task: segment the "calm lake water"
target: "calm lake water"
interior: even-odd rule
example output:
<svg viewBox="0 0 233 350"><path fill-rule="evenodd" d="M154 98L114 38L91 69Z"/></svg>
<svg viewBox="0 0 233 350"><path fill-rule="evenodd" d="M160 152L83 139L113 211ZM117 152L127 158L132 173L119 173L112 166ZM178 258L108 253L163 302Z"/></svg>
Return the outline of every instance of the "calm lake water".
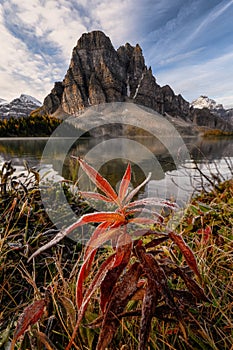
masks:
<svg viewBox="0 0 233 350"><path fill-rule="evenodd" d="M145 190L151 192L156 195L168 198L174 196L179 192L179 198L183 198L193 192L194 189L200 185L200 176L199 172L195 170L195 163L206 174L210 177L210 173L221 174L226 178L231 176L233 157L233 138L217 138L213 139L191 138L184 140L189 153L182 153L182 149L179 149L181 156L175 159L163 145L152 137L131 137L130 141L123 138L114 139L90 138L80 138L77 143L70 139L58 138L50 139L50 146L49 150L44 149L48 142L48 138L0 138L0 164L7 160L11 160L17 171L22 171L24 168L23 164L26 160L30 166L40 170L42 175L49 173L52 178L56 181L62 178L76 180L80 177L81 189L86 190L89 185L83 175L80 175L77 165L77 161L70 157L70 155L79 156L83 156L107 178L116 187L125 170L126 165L129 159L131 161L133 170L132 183L133 188L147 176L148 172L152 173L151 180ZM66 156L67 143L69 146L69 151Z"/></svg>

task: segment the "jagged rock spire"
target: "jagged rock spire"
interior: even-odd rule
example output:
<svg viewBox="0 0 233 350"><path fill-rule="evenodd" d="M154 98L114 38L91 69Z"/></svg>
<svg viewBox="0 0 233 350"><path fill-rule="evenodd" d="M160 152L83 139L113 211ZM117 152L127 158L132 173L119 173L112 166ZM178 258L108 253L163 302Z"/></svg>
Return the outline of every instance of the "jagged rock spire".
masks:
<svg viewBox="0 0 233 350"><path fill-rule="evenodd" d="M58 110L70 114L77 114L85 108L91 105L107 102L118 102L131 100L136 103L144 105L162 113L167 111L174 116L178 115L184 118L189 112L189 103L180 96L176 96L171 88L162 88L157 84L150 68L146 66L141 47L137 44L135 47L127 43L115 50L109 38L102 31L94 31L82 35L73 51L71 61L63 82L57 82L49 95L44 99L43 110L51 114L55 113Z"/></svg>

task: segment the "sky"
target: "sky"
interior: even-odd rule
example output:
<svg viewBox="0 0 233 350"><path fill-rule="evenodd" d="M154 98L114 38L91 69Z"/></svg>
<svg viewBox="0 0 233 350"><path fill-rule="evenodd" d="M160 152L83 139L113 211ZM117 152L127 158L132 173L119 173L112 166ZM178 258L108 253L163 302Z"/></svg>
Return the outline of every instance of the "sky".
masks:
<svg viewBox="0 0 233 350"><path fill-rule="evenodd" d="M43 102L43 100L53 87L55 81L62 81L69 65L73 48L82 34L94 30L102 30L111 40L113 45L116 49L128 42L132 45L139 43L142 49L147 66L151 66L154 75L158 84L162 86L168 84L172 87L175 93L180 94L190 102L201 95L205 95L216 100L227 108L233 107L233 0L22 0L0 0L0 97L9 101L17 97L22 93L31 95Z"/></svg>

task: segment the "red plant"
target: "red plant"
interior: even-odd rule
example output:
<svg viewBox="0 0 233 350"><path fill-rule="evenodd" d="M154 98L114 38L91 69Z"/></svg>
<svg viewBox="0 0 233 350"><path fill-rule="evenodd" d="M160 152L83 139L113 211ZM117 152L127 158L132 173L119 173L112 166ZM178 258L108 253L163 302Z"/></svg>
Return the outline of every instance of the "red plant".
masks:
<svg viewBox="0 0 233 350"><path fill-rule="evenodd" d="M48 243L39 249L32 255L30 260L46 249L57 243L76 228L89 223L99 223L85 248L83 262L78 275L76 289L76 299L78 310L77 322L66 350L70 349L75 339L78 329L88 307L90 300L95 292L100 289L99 303L101 311L101 315L90 327L100 326L100 333L96 350L104 350L111 341L119 325L119 319L124 316L124 311L129 301L137 294L142 295L143 300L140 312L141 318L141 324L139 338L139 349L145 349L150 332L151 319L158 315L161 307L165 314L171 314L181 321L182 317L178 307L174 300L178 293L169 288L168 277L175 274L183 279L189 291L181 291L180 299L184 300L184 293L190 299L207 300L203 291L195 281L182 269L172 261L156 259L156 253L151 250L147 253L147 249L153 249L169 238L177 245L184 256L188 265L200 279L195 258L190 248L186 245L181 236L171 231L164 232L157 232L148 228L132 230L132 225L152 225L156 224L163 225L164 217L158 212L151 209L155 207L167 207L173 210L177 207L174 203L156 198L148 198L131 201L138 192L150 179L150 175L136 188L128 192L131 179L131 167L129 163L121 181L118 194L116 192L105 178L83 160L78 158L79 164L96 186L103 193L89 192L82 192L83 197L92 198L116 205L115 211L107 212L97 212L83 215L78 221L59 233ZM110 240L114 251L102 264L89 286L84 289L84 283L91 270L98 247ZM158 236L145 245L139 237L146 236Z"/></svg>
<svg viewBox="0 0 233 350"><path fill-rule="evenodd" d="M16 328L14 332L13 339L11 343L11 345L10 350L13 350L17 341L19 337L25 333L29 326L34 324L35 323L40 319L44 312L45 308L47 304L47 300L45 299L41 299L35 301L24 309L23 313L21 315L18 320Z"/></svg>
<svg viewBox="0 0 233 350"><path fill-rule="evenodd" d="M207 244L209 242L212 232L212 230L210 226L206 226L205 228L199 229L197 231L198 234L202 235L204 243Z"/></svg>

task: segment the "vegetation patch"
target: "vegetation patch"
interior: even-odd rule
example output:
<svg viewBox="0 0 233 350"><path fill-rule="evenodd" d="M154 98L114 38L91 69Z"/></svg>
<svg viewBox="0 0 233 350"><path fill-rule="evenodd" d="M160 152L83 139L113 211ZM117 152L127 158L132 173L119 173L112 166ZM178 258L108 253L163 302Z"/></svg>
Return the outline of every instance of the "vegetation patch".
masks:
<svg viewBox="0 0 233 350"><path fill-rule="evenodd" d="M12 118L0 120L0 137L31 137L38 136L36 137L50 136L57 127L61 124L62 120L46 115L35 114L30 116L26 117L15 118L11 117Z"/></svg>
<svg viewBox="0 0 233 350"><path fill-rule="evenodd" d="M218 129L210 129L208 130L206 129L204 130L202 135L207 138L216 137L232 137L233 135L233 131L225 131Z"/></svg>
<svg viewBox="0 0 233 350"><path fill-rule="evenodd" d="M1 181L0 208L1 212L0 271L1 284L0 295L1 312L0 317L0 348L11 342L12 349L147 349L230 349L233 341L232 302L233 298L232 279L233 253L232 239L233 195L233 179L218 184L209 192L204 191L194 198L187 208L178 228L174 231L168 230L162 208L175 209L175 204L164 200L147 202L133 199L136 191L130 194L127 190L130 180L130 165L126 170L118 193L89 165L79 159L80 164L101 191L93 193L73 194L66 182L57 186L63 186L69 202L80 218L77 222L79 226L89 222L96 222L93 236L85 247L66 238L60 239L59 233L44 211L38 186L39 174L30 169L22 176L16 177L11 163L5 163L1 171ZM111 206L108 213L93 213L87 201L103 200ZM74 230L74 226L66 229L63 236ZM37 250L39 255L27 262ZM143 217L138 214L143 206Z"/></svg>

